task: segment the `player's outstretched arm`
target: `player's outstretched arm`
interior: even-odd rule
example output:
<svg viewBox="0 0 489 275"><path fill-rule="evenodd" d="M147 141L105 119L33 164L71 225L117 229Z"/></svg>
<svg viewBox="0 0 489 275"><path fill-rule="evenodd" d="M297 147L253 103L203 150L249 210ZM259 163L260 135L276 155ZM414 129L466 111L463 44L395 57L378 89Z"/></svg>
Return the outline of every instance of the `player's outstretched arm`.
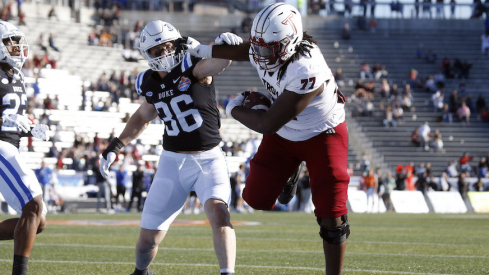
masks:
<svg viewBox="0 0 489 275"><path fill-rule="evenodd" d="M273 103L268 111L264 112L263 111L250 109L237 105L229 111L233 118L237 120L247 127L262 134L272 134L276 132L286 124L301 113L315 97L323 92L323 86L321 86L316 91L301 95L290 91L285 90Z"/></svg>
<svg viewBox="0 0 489 275"><path fill-rule="evenodd" d="M125 145L126 145L139 136L148 126L151 121L157 117L157 112L154 106L148 103L145 99L140 107L136 111L130 118L120 136L119 135L119 140Z"/></svg>
<svg viewBox="0 0 489 275"><path fill-rule="evenodd" d="M220 45L214 45L212 49L212 57L215 58L227 59L235 61L249 61L249 53L250 45L249 41L244 41L242 44L238 45L228 45L224 44Z"/></svg>
<svg viewBox="0 0 489 275"><path fill-rule="evenodd" d="M136 138L146 129L150 122L157 116L157 112L154 106L148 103L147 103L145 99L136 112L131 116L119 138L114 138L104 151L100 160L100 172L104 178L108 178L109 174L109 169L111 165L115 160L118 152L126 145Z"/></svg>

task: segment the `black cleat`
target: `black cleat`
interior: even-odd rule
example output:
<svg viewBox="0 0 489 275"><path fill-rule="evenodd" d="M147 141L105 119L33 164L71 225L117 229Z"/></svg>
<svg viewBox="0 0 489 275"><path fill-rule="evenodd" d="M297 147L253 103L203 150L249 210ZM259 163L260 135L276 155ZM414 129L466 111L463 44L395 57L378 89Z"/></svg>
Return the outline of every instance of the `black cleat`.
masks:
<svg viewBox="0 0 489 275"><path fill-rule="evenodd" d="M295 195L297 191L297 188L298 180L302 171L304 167L304 161L303 163L302 161L297 170L292 177L290 177L282 192L278 198L278 201L282 204L288 204L292 199Z"/></svg>
<svg viewBox="0 0 489 275"><path fill-rule="evenodd" d="M133 273L130 275L136 275L140 274L145 275L153 275L153 271L149 269L147 269L142 271L138 270L137 270Z"/></svg>

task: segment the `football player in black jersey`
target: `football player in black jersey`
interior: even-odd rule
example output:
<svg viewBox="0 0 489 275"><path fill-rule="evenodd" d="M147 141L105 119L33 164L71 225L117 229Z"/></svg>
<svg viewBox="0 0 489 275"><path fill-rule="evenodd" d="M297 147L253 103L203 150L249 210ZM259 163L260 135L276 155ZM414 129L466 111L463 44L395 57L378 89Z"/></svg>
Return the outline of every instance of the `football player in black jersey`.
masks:
<svg viewBox="0 0 489 275"><path fill-rule="evenodd" d="M41 187L35 175L22 159L19 152L20 137L25 136L33 136L46 140L47 125L37 125L31 130L31 123L25 115L27 107L27 98L25 90L23 74L20 70L28 55L28 45L24 34L11 24L0 20L0 111L1 118L0 135L0 191L8 204L19 214L21 218L13 218L0 222L0 240L14 240L14 258L12 274L27 274L28 260L37 234L44 230L46 223L45 216L47 209L42 199L42 192Z"/></svg>
<svg viewBox="0 0 489 275"><path fill-rule="evenodd" d="M139 74L135 85L138 93L144 97L144 101L136 112L130 118L120 136L113 140L102 154L100 167L102 175L108 176L110 166L114 161L119 150L139 136L153 119L158 117L164 121L165 129L163 136L163 152L143 209L140 234L136 247L136 268L133 274L152 274L148 267L156 255L159 243L163 240L172 222L180 212L190 191L195 191L204 205L204 209L212 228L215 252L218 259L221 274L234 274L236 250L235 234L231 223L228 207L231 195L229 178L226 161L219 145L221 138L219 134L220 120L213 80L212 76L218 75L231 64L231 60L219 59L202 59L191 56L180 45L184 43L199 43L191 38L182 38L180 34L171 24L159 20L149 23L143 30L140 37L140 51L148 62L151 69ZM233 46L243 42L238 36L216 37L216 44L228 43Z"/></svg>

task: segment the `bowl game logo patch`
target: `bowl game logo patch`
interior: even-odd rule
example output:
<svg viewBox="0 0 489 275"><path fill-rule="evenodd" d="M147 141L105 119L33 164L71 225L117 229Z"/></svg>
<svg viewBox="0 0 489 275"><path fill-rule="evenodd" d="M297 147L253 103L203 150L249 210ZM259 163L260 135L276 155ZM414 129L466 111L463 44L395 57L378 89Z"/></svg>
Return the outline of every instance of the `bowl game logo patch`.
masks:
<svg viewBox="0 0 489 275"><path fill-rule="evenodd" d="M180 81L178 85L178 89L181 91L186 91L189 87L191 83L190 79L185 77L181 77Z"/></svg>

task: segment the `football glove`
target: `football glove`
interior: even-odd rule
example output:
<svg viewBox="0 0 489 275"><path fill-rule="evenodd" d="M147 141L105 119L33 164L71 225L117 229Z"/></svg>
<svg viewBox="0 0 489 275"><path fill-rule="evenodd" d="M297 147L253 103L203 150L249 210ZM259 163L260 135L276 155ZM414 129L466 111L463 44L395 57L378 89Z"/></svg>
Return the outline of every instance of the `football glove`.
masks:
<svg viewBox="0 0 489 275"><path fill-rule="evenodd" d="M242 38L232 33L228 32L227 32L219 35L215 40L215 44L218 45L226 44L231 45L239 45L243 43L243 42Z"/></svg>
<svg viewBox="0 0 489 275"><path fill-rule="evenodd" d="M124 147L124 145L118 138L114 138L104 151L102 154L100 161L100 170L101 174L104 178L108 178L109 174L109 169L111 165L115 160L120 149Z"/></svg>
<svg viewBox="0 0 489 275"><path fill-rule="evenodd" d="M15 127L20 131L25 132L23 133L28 133L30 129L30 124L32 124L32 122L25 116L24 116L17 114L12 114L8 115L3 115L2 118L3 123L2 126L9 127Z"/></svg>
<svg viewBox="0 0 489 275"><path fill-rule="evenodd" d="M49 136L47 135L48 127L47 125L41 124L37 124L31 129L31 133L33 137L46 141L50 140L49 139Z"/></svg>
<svg viewBox="0 0 489 275"><path fill-rule="evenodd" d="M237 106L242 106L242 103L243 101L249 93L249 91L248 91L240 94L230 101L226 106L226 112L227 116L233 118L233 117L231 114L232 109Z"/></svg>
<svg viewBox="0 0 489 275"><path fill-rule="evenodd" d="M187 37L187 43L182 46L192 55L201 58L212 58L212 46L210 45L201 45L200 42L191 37Z"/></svg>

